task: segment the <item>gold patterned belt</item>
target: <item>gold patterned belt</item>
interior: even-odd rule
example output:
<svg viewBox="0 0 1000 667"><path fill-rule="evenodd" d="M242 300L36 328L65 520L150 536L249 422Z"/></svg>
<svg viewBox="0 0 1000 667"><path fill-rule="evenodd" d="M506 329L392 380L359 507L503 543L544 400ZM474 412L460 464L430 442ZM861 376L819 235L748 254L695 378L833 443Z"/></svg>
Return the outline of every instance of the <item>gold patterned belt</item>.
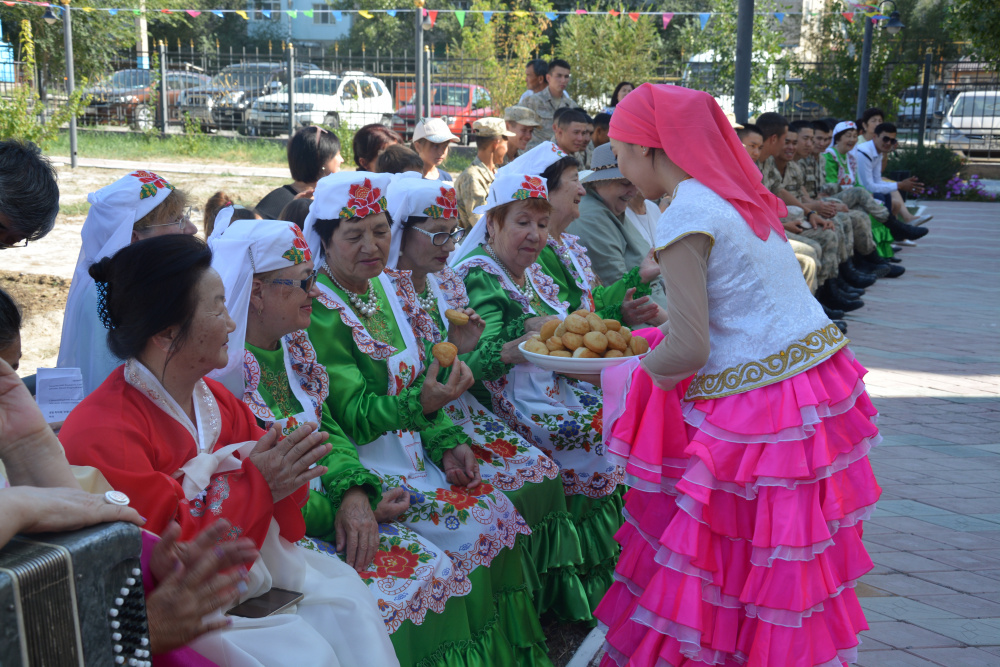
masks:
<svg viewBox="0 0 1000 667"><path fill-rule="evenodd" d="M779 382L817 365L832 355L849 342L836 325L832 324L810 333L778 353L770 355L758 361L749 362L728 368L718 373L697 376L692 382L685 395L685 400L702 400L719 398L747 391Z"/></svg>

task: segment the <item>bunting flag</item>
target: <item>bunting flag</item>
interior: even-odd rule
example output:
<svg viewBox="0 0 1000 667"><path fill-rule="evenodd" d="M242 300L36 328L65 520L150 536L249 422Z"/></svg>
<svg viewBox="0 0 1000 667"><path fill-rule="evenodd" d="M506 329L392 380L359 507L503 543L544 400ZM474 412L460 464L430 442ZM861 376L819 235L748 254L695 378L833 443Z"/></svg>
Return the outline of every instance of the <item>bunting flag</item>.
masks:
<svg viewBox="0 0 1000 667"><path fill-rule="evenodd" d="M640 15L639 13L635 12L630 12L632 13L628 13L628 17L634 22L638 22Z"/></svg>
<svg viewBox="0 0 1000 667"><path fill-rule="evenodd" d="M359 9L358 14L364 18L368 19L372 19L375 17L371 13L365 10L360 10Z"/></svg>
<svg viewBox="0 0 1000 667"><path fill-rule="evenodd" d="M786 14L783 12L775 12L774 15L777 20L778 20L779 24L783 24Z"/></svg>
<svg viewBox="0 0 1000 667"><path fill-rule="evenodd" d="M674 15L673 13L663 13L662 16L662 21L663 29L666 29L670 23Z"/></svg>
<svg viewBox="0 0 1000 667"><path fill-rule="evenodd" d="M428 10L427 13L430 22L430 26L433 27L435 23L438 14L438 10Z"/></svg>
<svg viewBox="0 0 1000 667"><path fill-rule="evenodd" d="M616 10L611 10L608 12L611 16L618 17L621 13L621 12Z"/></svg>
<svg viewBox="0 0 1000 667"><path fill-rule="evenodd" d="M249 20L246 11L240 10L236 10L235 12L237 15L245 20Z"/></svg>
<svg viewBox="0 0 1000 667"><path fill-rule="evenodd" d="M168 9L161 9L160 12L166 14L171 14L172 12L172 10ZM85 10L90 8L84 8Z"/></svg>
<svg viewBox="0 0 1000 667"><path fill-rule="evenodd" d="M116 9L109 9L108 11L110 15L115 16L113 15L117 15L118 10ZM13 4L11 3L4 3L7 4Z"/></svg>
<svg viewBox="0 0 1000 667"><path fill-rule="evenodd" d="M298 12L297 10L287 10L286 12L289 17L292 18L297 18Z"/></svg>
<svg viewBox="0 0 1000 667"><path fill-rule="evenodd" d="M302 12L305 17L309 18L313 18L314 16L314 10L309 9L311 10L303 10Z"/></svg>
<svg viewBox="0 0 1000 667"><path fill-rule="evenodd" d="M483 14L484 23L489 24L491 20L494 13L495 12L489 11L484 11Z"/></svg>
<svg viewBox="0 0 1000 667"><path fill-rule="evenodd" d="M270 19L271 17L271 11L262 9L260 11L265 18Z"/></svg>
<svg viewBox="0 0 1000 667"><path fill-rule="evenodd" d="M221 11L215 10L210 10L212 14L216 15L220 18L225 18L225 16ZM137 15L140 13L138 10L134 10L134 11Z"/></svg>
<svg viewBox="0 0 1000 667"><path fill-rule="evenodd" d="M529 12L522 10L515 10L517 11L513 11L513 14L519 18L523 18L527 16Z"/></svg>
<svg viewBox="0 0 1000 667"><path fill-rule="evenodd" d="M842 15L849 23L853 23L854 17L854 12L843 12Z"/></svg>
<svg viewBox="0 0 1000 667"><path fill-rule="evenodd" d="M554 12L545 12L545 15L547 19L551 21L555 21L558 15Z"/></svg>
<svg viewBox="0 0 1000 667"><path fill-rule="evenodd" d="M340 23L343 22L343 15L341 11L337 10L333 10L332 15L336 23Z"/></svg>
<svg viewBox="0 0 1000 667"><path fill-rule="evenodd" d="M588 11L583 9L578 9L574 12L578 15L583 15L588 13Z"/></svg>
<svg viewBox="0 0 1000 667"><path fill-rule="evenodd" d="M393 9L389 10L386 10L386 14L390 16L391 17L395 17L397 14L397 10Z"/></svg>
<svg viewBox="0 0 1000 667"><path fill-rule="evenodd" d="M186 13L193 17L198 17L201 13L201 12L197 10L186 10Z"/></svg>
<svg viewBox="0 0 1000 667"><path fill-rule="evenodd" d="M88 12L92 12L95 10L91 7L82 7L83 11Z"/></svg>
<svg viewBox="0 0 1000 667"><path fill-rule="evenodd" d="M710 13L699 13L700 24L701 30L704 30L708 22L710 17Z"/></svg>
<svg viewBox="0 0 1000 667"><path fill-rule="evenodd" d="M464 27L466 11L459 10L455 12L456 18L460 26Z"/></svg>

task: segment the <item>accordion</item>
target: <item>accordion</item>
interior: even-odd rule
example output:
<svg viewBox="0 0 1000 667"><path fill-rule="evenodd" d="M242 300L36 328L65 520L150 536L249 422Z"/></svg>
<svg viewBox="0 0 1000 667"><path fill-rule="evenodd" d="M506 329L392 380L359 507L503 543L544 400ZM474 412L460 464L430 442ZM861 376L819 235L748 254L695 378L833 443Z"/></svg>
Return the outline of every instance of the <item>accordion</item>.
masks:
<svg viewBox="0 0 1000 667"><path fill-rule="evenodd" d="M115 665L150 666L151 661L140 565L141 534L139 528L126 522L95 526L73 532L17 536L0 551L0 665L14 667L111 666Z"/></svg>

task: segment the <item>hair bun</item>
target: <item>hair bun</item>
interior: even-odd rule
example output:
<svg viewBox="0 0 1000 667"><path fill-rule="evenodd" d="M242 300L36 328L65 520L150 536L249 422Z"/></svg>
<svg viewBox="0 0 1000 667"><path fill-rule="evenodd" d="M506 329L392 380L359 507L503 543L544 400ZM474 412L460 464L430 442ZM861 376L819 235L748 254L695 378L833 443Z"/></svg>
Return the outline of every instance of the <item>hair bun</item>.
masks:
<svg viewBox="0 0 1000 667"><path fill-rule="evenodd" d="M102 282L107 283L110 279L110 269L111 257L105 257L90 266L88 270L89 275L97 282Z"/></svg>

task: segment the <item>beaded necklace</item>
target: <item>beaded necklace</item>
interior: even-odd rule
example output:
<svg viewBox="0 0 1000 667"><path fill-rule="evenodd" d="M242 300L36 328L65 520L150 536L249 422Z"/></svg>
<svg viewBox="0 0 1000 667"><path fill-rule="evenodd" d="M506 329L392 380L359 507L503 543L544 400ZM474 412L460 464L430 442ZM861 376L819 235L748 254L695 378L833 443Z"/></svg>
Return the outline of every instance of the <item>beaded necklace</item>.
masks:
<svg viewBox="0 0 1000 667"><path fill-rule="evenodd" d="M487 253L500 267L509 280L513 283L520 293L525 296L530 303L535 295L535 291L529 277L525 275L525 283L524 287L518 286L513 276L504 263L498 258L490 244L485 244L482 246Z"/></svg>
<svg viewBox="0 0 1000 667"><path fill-rule="evenodd" d="M334 276L328 265L326 258L324 257L322 268L337 288L346 294L353 308L361 315L366 318L372 317L379 309L379 302L377 294L371 283L371 279L368 280L367 298L363 298L359 295L345 288Z"/></svg>

